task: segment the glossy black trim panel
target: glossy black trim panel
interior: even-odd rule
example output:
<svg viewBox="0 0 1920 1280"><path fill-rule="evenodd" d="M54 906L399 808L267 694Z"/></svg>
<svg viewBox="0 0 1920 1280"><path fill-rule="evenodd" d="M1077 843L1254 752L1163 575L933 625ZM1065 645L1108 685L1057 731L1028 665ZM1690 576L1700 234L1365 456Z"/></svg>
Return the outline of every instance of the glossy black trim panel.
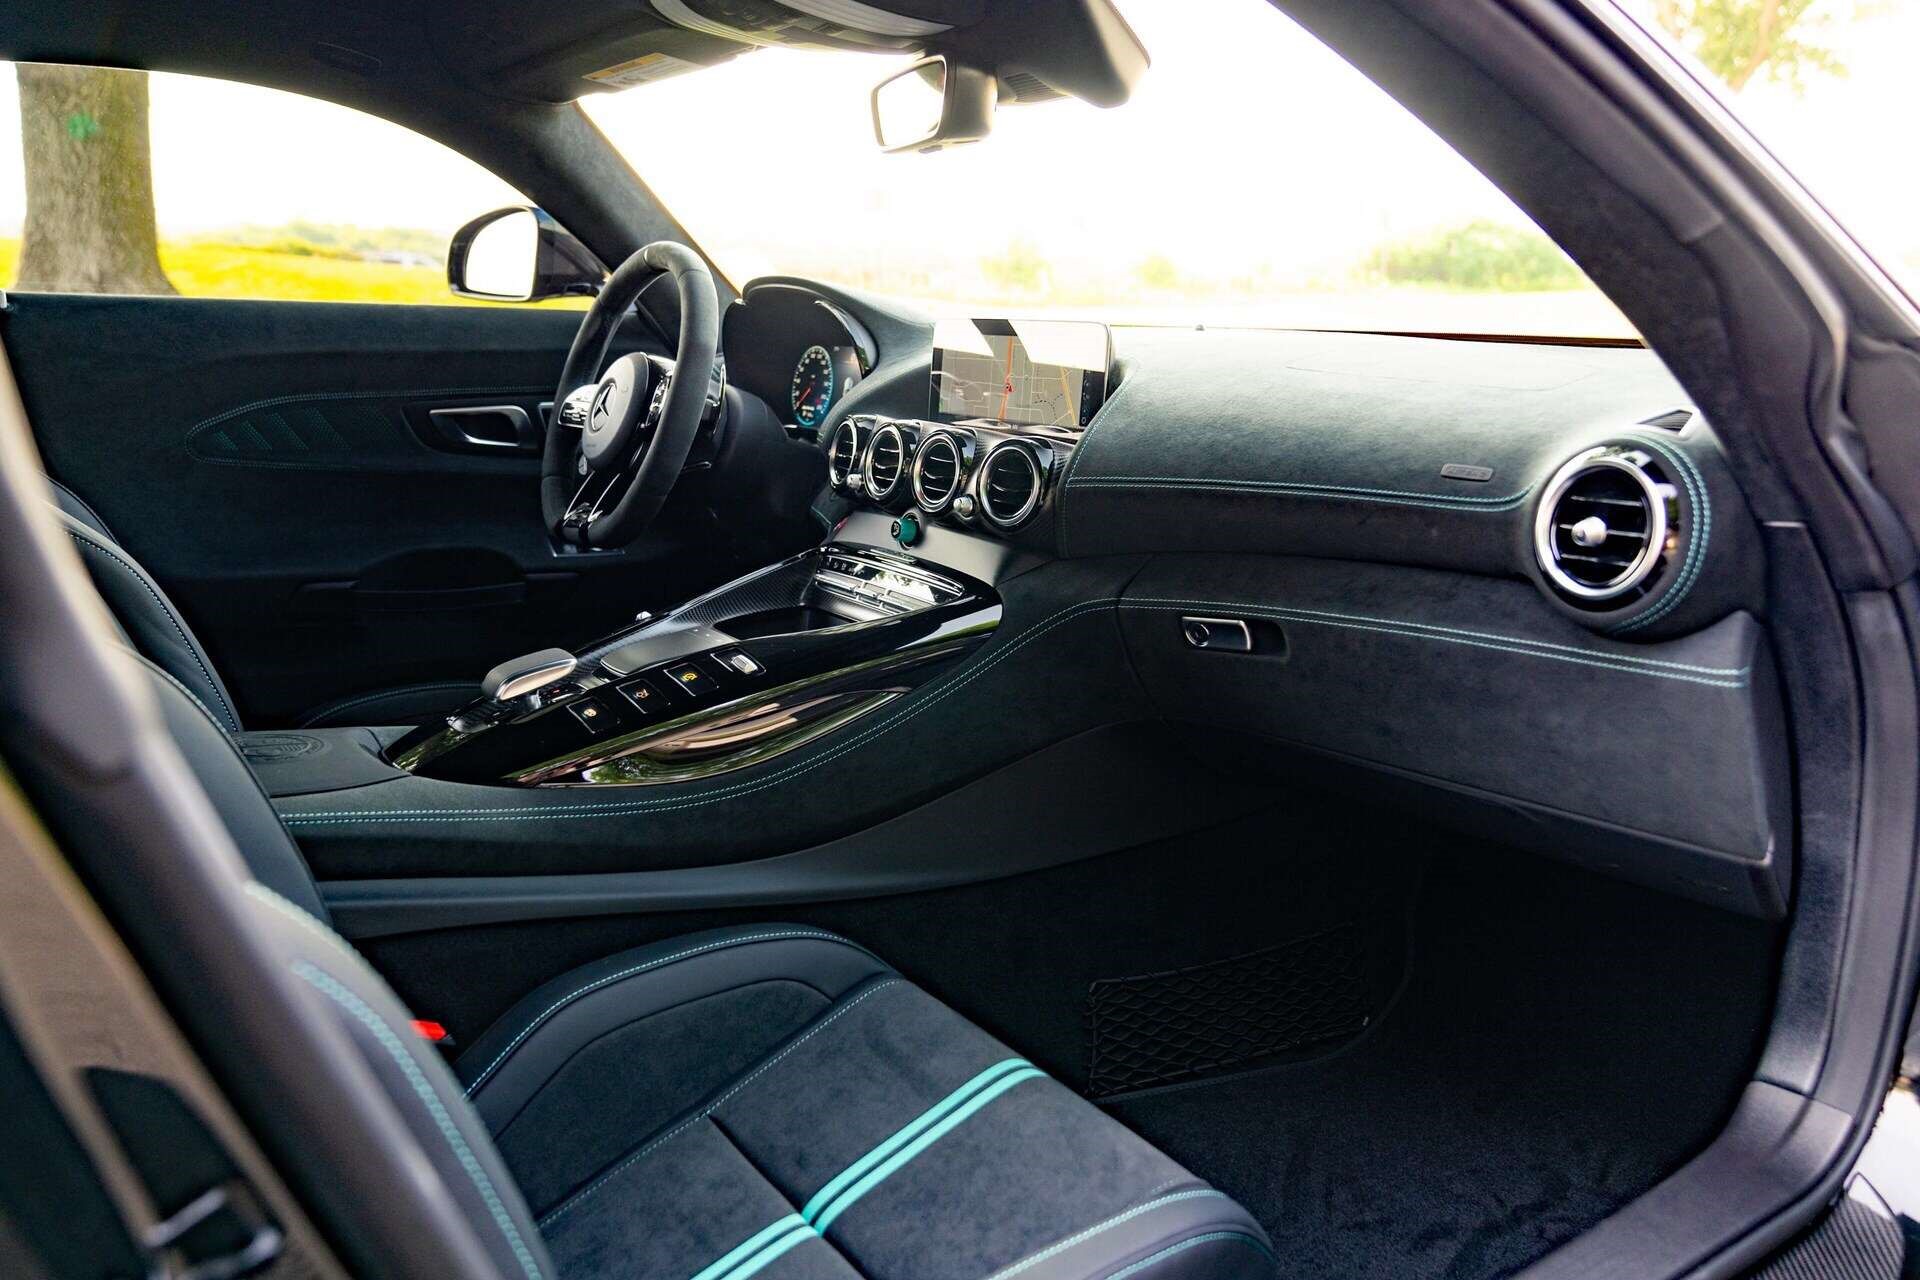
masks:
<svg viewBox="0 0 1920 1280"><path fill-rule="evenodd" d="M506 921L841 900L929 890L1017 875L1101 855L1240 817L1273 802L1270 789L1235 781L1166 747L1166 727L1146 722L1093 729L1039 750L892 818L793 853L742 862L651 871L574 874L343 879L322 883L322 893L342 933L362 938ZM1076 803L1057 801L1061 778L1075 779Z"/></svg>
<svg viewBox="0 0 1920 1280"><path fill-rule="evenodd" d="M506 704L484 699L400 739L387 754L394 766L428 779L510 786L639 786L697 781L765 762L848 726L930 679L981 644L999 623L1000 601L991 587L943 568L877 549L830 544L757 572L591 648L573 675Z"/></svg>

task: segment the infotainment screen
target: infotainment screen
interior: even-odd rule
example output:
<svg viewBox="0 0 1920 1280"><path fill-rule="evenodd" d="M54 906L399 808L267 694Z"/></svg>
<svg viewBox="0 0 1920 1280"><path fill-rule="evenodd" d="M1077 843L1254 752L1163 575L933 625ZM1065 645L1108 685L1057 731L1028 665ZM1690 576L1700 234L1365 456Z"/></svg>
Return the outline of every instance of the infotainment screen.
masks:
<svg viewBox="0 0 1920 1280"><path fill-rule="evenodd" d="M962 319L936 322L931 371L930 417L947 423L981 419L1021 425L1086 426L1105 398L1111 357L1111 337L1106 325L1090 322Z"/></svg>

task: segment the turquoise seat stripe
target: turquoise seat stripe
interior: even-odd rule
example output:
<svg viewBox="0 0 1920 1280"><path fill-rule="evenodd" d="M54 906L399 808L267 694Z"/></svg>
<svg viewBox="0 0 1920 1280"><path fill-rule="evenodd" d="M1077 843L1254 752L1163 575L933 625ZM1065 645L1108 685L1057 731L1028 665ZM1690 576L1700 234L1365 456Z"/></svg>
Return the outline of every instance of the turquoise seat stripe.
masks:
<svg viewBox="0 0 1920 1280"><path fill-rule="evenodd" d="M693 1276L691 1280L719 1280L733 1268L780 1236L798 1229L811 1234L811 1230L798 1214L789 1214L771 1224Z"/></svg>
<svg viewBox="0 0 1920 1280"><path fill-rule="evenodd" d="M746 1280L800 1244L819 1238L813 1229L801 1223L797 1228L774 1242L739 1268L726 1276L724 1280Z"/></svg>
<svg viewBox="0 0 1920 1280"><path fill-rule="evenodd" d="M781 1217L696 1274L690 1280L746 1280L807 1239L821 1238L834 1218L955 1127L1015 1085L1046 1074L1025 1059L1015 1058L1000 1062L980 1072L905 1125L828 1182L799 1213Z"/></svg>
<svg viewBox="0 0 1920 1280"><path fill-rule="evenodd" d="M848 1188L813 1221L814 1230L824 1234L836 1217L943 1136L1007 1091L1025 1081L1044 1077L1045 1073L1036 1068L1027 1067L1002 1076L971 1097Z"/></svg>
<svg viewBox="0 0 1920 1280"><path fill-rule="evenodd" d="M997 1063L976 1075L883 1141L832 1179L813 1196L801 1210L801 1216L813 1223L821 1211L844 1190L971 1096L1007 1073L1024 1068L1031 1069L1032 1064L1023 1059L1013 1058Z"/></svg>

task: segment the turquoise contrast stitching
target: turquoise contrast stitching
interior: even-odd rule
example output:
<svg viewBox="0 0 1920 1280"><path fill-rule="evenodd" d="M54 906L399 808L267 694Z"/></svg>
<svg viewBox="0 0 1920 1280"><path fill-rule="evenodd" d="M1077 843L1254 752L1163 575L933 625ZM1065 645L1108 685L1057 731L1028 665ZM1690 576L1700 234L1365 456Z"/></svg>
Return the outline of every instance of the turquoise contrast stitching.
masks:
<svg viewBox="0 0 1920 1280"><path fill-rule="evenodd" d="M1070 457L1062 481L1062 500L1056 504L1060 546L1062 555L1068 555L1068 504L1064 499L1064 491L1072 483L1101 423L1115 404L1128 392L1131 378L1112 392L1088 424Z"/></svg>
<svg viewBox="0 0 1920 1280"><path fill-rule="evenodd" d="M141 570L105 545L72 529L68 529L69 536L77 542L107 556L124 567L155 601L181 640L206 679L209 690L219 702L234 732L240 732L240 725L236 715L221 692L220 687L176 613Z"/></svg>
<svg viewBox="0 0 1920 1280"><path fill-rule="evenodd" d="M1025 1069L1032 1069L1032 1064L1024 1059L1012 1058L1000 1062L977 1074L910 1121L832 1178L813 1195L801 1210L801 1217L813 1224L833 1200L849 1187L969 1098L1000 1077Z"/></svg>
<svg viewBox="0 0 1920 1280"><path fill-rule="evenodd" d="M250 881L241 887L244 893L308 929L361 968L368 969L364 958L336 932L310 913L258 881Z"/></svg>
<svg viewBox="0 0 1920 1280"><path fill-rule="evenodd" d="M641 973L708 952L755 942L794 939L815 939L828 941L865 951L855 944L826 932L814 930L794 930L753 935L716 941L633 966L590 982L551 1004L527 1024L476 1077L465 1092L470 1099L515 1049L553 1014L584 995Z"/></svg>
<svg viewBox="0 0 1920 1280"><path fill-rule="evenodd" d="M1653 449L1672 464L1679 473L1688 493L1690 505L1700 514L1699 537L1690 539L1680 576L1665 598L1650 611L1615 628L1615 634L1623 634L1655 622L1678 605L1693 585L1702 566L1712 527L1710 496L1690 458L1662 441L1636 435L1636 441Z"/></svg>
<svg viewBox="0 0 1920 1280"><path fill-rule="evenodd" d="M887 978L876 983L811 1028L792 1043L737 1082L709 1105L659 1137L647 1143L584 1187L548 1211L539 1221L539 1226L547 1227L590 1197L619 1174L650 1153L711 1114L753 1081L839 1018L878 992L902 984L901 978Z"/></svg>
<svg viewBox="0 0 1920 1280"><path fill-rule="evenodd" d="M811 1224L823 1236L837 1217L947 1134L1002 1095L1025 1081L1045 1078L1045 1073L1029 1065L998 1076L993 1082L977 1089L935 1123L919 1131L917 1136L848 1187L820 1212Z"/></svg>
<svg viewBox="0 0 1920 1280"><path fill-rule="evenodd" d="M1597 653L1566 645L1416 622L1229 601L1144 597L1124 602L1126 607L1163 611L1197 607L1239 611L1264 616L1462 644L1623 671L1658 678L1673 679L1719 687L1742 687L1750 669L1708 667L1624 654Z"/></svg>
<svg viewBox="0 0 1920 1280"><path fill-rule="evenodd" d="M1319 483L1202 477L1172 477L1104 475L1075 478L1066 483L1077 488L1155 489L1166 488L1273 494L1283 496L1321 497L1473 511L1504 511L1520 505L1531 492L1531 486L1505 496L1477 496L1372 488Z"/></svg>
<svg viewBox="0 0 1920 1280"><path fill-rule="evenodd" d="M494 1185L418 1064L407 1052L393 1029L355 994L321 970L303 960L292 965L295 974L335 1002L364 1025L397 1064L476 1189L529 1280L542 1280L541 1270L506 1209Z"/></svg>
<svg viewBox="0 0 1920 1280"><path fill-rule="evenodd" d="M986 1280L1007 1280L1083 1242L1164 1205L1199 1198L1215 1198L1226 1200L1224 1193L1209 1188L1186 1191L1153 1199L1061 1240L1050 1246L992 1274Z"/></svg>
<svg viewBox="0 0 1920 1280"><path fill-rule="evenodd" d="M1254 1248L1268 1258L1272 1257L1271 1251L1256 1238L1243 1232L1231 1231L1220 1231L1202 1234L1177 1243L1107 1276L1103 1280L1124 1280L1168 1257L1202 1244L1224 1240L1238 1241Z"/></svg>
<svg viewBox="0 0 1920 1280"><path fill-rule="evenodd" d="M414 822L507 821L525 817L560 818L594 818L644 812L664 812L700 807L764 789L825 764L932 707L990 671L997 664L1050 631L1080 615L1117 604L1117 597L1080 602L1062 609L989 656L981 664L943 685L929 686L930 695L923 701L914 701L826 753L787 766L755 782L735 784L688 799L543 806L520 806L498 809L422 809L365 812L335 811L284 815L288 826L318 825L339 822Z"/></svg>

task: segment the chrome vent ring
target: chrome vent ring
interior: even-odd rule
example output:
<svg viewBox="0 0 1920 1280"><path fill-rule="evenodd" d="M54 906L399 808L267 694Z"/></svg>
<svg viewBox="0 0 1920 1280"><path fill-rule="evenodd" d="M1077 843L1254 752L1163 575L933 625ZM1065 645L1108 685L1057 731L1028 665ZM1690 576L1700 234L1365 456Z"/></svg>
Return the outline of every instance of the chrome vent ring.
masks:
<svg viewBox="0 0 1920 1280"><path fill-rule="evenodd" d="M1018 441L1004 441L990 449L982 459L976 473L976 497L980 510L992 524L1002 529L1011 529L1030 517L1041 501L1044 476L1041 463L1033 450Z"/></svg>
<svg viewBox="0 0 1920 1280"><path fill-rule="evenodd" d="M866 449L862 475L867 496L876 501L885 501L897 492L906 473L909 461L907 441L898 423L887 422L875 429Z"/></svg>
<svg viewBox="0 0 1920 1280"><path fill-rule="evenodd" d="M916 504L927 513L936 514L945 510L959 493L963 477L964 457L960 441L951 432L939 431L931 434L923 440L916 454L911 470L912 491Z"/></svg>
<svg viewBox="0 0 1920 1280"><path fill-rule="evenodd" d="M835 429L828 447L829 482L835 488L844 490L852 488L860 478L861 455L864 442L861 438L863 426L859 420L848 417Z"/></svg>
<svg viewBox="0 0 1920 1280"><path fill-rule="evenodd" d="M1623 607L1653 590L1659 569L1668 561L1680 534L1678 495L1659 464L1648 452L1628 445L1608 445L1586 450L1563 465L1546 486L1535 517L1534 550L1540 569L1555 592L1577 606L1590 609Z"/></svg>

